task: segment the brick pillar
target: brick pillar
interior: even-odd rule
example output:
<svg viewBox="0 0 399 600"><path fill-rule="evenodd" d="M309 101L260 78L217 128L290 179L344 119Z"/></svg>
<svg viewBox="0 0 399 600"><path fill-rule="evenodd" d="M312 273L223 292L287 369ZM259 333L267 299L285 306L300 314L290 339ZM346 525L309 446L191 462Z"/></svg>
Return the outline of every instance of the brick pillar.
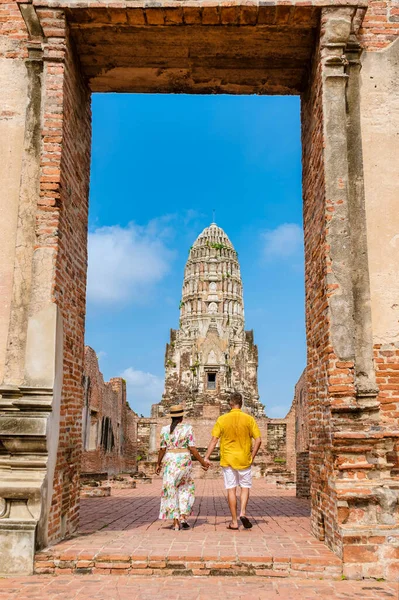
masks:
<svg viewBox="0 0 399 600"><path fill-rule="evenodd" d="M396 560L397 508L398 493L391 462L397 435L394 427L382 421L374 368L363 181L363 168L359 110L360 103L358 46L356 42L356 10L348 7L322 9L320 45L316 53L311 86L303 100L304 180L305 195L304 207L306 271L308 359L307 377L309 394L310 438L310 471L313 532L344 559L346 572L348 576L367 575L385 577L391 562Z"/></svg>
<svg viewBox="0 0 399 600"><path fill-rule="evenodd" d="M17 117L22 123L23 145L11 168L20 174L9 188L9 198L13 200L17 218L13 240L7 240L14 266L12 283L7 290L10 300L6 332L2 331L0 403L0 574L32 572L34 550L75 531L78 520L79 478L83 400L82 374L83 368L87 233L87 206L90 158L90 95L79 71L62 10L37 10L30 4L11 3L13 25L20 27L16 37L12 31L0 69L9 74L10 103L14 91L12 82L17 81L26 111ZM17 142L5 136L0 145L7 148Z"/></svg>

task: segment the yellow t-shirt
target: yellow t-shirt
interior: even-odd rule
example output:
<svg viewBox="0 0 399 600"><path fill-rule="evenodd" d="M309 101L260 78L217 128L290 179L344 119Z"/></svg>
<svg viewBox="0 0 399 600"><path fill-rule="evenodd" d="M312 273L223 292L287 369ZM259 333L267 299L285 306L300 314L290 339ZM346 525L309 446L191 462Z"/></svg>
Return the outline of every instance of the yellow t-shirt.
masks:
<svg viewBox="0 0 399 600"><path fill-rule="evenodd" d="M218 418L212 432L212 436L220 439L220 465L223 467L231 467L238 470L246 469L251 465L252 461L251 450L252 452L252 440L262 436L254 418L238 409L233 409L228 413L223 415Z"/></svg>

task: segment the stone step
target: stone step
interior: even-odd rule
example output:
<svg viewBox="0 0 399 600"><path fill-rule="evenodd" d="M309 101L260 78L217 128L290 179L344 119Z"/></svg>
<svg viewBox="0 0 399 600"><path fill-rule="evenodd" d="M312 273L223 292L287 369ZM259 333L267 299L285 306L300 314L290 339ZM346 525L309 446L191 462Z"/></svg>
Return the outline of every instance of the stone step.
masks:
<svg viewBox="0 0 399 600"><path fill-rule="evenodd" d="M143 575L150 576L183 575L193 576L226 575L284 577L296 577L303 578L316 577L320 579L342 579L342 564L340 559L334 555L313 557L283 556L263 556L252 553L233 556L229 555L222 556L210 548L208 552L187 555L183 552L174 554L164 554L158 551L147 554L132 554L113 552L111 553L85 550L77 552L59 552L50 550L37 553L35 559L35 574L70 574Z"/></svg>
<svg viewBox="0 0 399 600"><path fill-rule="evenodd" d="M135 489L136 487L136 481L130 478L125 478L127 479L113 479L109 480L109 484L112 490L113 489Z"/></svg>
<svg viewBox="0 0 399 600"><path fill-rule="evenodd" d="M108 485L102 485L94 486L86 485L88 486L83 485L80 490L80 498L83 499L91 498L108 497L111 495L111 486L107 484Z"/></svg>

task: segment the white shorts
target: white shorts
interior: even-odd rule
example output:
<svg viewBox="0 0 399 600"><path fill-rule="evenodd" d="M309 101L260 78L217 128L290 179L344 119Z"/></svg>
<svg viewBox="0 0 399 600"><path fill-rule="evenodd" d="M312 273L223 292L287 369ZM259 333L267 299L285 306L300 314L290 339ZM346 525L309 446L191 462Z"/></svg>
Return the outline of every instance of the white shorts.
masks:
<svg viewBox="0 0 399 600"><path fill-rule="evenodd" d="M252 484L252 471L251 466L247 468L242 470L237 470L230 467L222 467L223 471L224 480L225 488L230 489L237 487L246 488L251 488Z"/></svg>

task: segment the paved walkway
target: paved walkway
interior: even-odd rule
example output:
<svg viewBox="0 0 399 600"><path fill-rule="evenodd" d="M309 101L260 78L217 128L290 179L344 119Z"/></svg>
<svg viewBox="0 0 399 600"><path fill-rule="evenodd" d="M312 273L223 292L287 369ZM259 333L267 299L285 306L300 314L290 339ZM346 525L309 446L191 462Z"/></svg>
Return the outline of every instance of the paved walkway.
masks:
<svg viewBox="0 0 399 600"><path fill-rule="evenodd" d="M171 522L158 520L161 488L161 479L155 479L152 484L138 484L135 490L114 490L109 498L93 498L82 500L80 533L92 533L105 528L107 532L124 530L134 532L162 533L169 530ZM266 484L262 478L254 481L247 513L255 524L254 531L258 535L281 535L299 533L308 537L310 530L310 512L309 501L295 498L295 491L279 489L273 484ZM196 501L190 523L196 531L205 533L225 531L230 519L225 490L221 479L197 479L196 484Z"/></svg>
<svg viewBox="0 0 399 600"><path fill-rule="evenodd" d="M254 577L245 577L172 578L168 577L150 578L131 576L89 576L69 575L60 577L42 576L35 576L24 578L0 580L0 600L9 600L93 600L205 600L221 598L225 600L254 600L258 599L277 600L389 600L399 600L398 584L392 584L373 582L326 581L313 580L307 581L297 579L283 580L271 580Z"/></svg>
<svg viewBox="0 0 399 600"><path fill-rule="evenodd" d="M282 490L256 479L248 508L248 515L255 526L250 530L228 531L229 515L224 489L220 480L205 479L196 481L197 497L194 513L190 520L192 527L190 531L173 532L170 523L158 520L161 480L157 479L151 484L139 484L135 490L114 490L110 498L91 498L82 501L80 535L60 543L37 556L36 573L65 573L74 572L100 574L118 574L137 573L162 575L183 572L196 575L217 574L232 572L246 574L265 574L262 570L277 571L280 576L304 576L341 577L341 561L310 534L309 504L306 500L296 499L292 490Z"/></svg>

